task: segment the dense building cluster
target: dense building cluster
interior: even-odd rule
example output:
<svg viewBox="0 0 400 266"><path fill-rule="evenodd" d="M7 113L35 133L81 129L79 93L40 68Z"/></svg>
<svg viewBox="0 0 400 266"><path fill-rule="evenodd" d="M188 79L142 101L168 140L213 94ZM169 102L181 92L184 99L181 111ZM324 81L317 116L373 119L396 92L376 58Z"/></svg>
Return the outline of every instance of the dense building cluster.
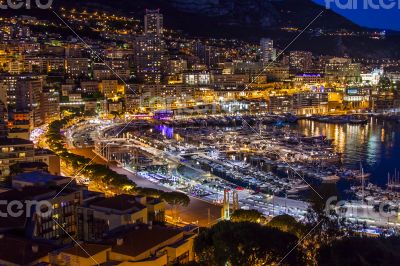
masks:
<svg viewBox="0 0 400 266"><path fill-rule="evenodd" d="M1 206L2 217L0 225L1 240L0 262L5 265L36 265L40 263L46 263L54 265L96 265L104 263L110 263L117 265L129 262L129 265L165 265L169 263L184 263L193 259L192 245L195 234L191 227L177 229L163 225L165 218L165 204L162 200L138 195L136 196L122 194L111 198L106 198L103 194L89 191L84 187L71 183L70 178L51 174L41 171L30 171L12 177L12 187L0 191L0 199L10 203ZM13 210L19 209L24 215L6 210L13 203ZM16 207L15 202L19 202L24 205ZM74 241L84 241L85 245Z"/></svg>
<svg viewBox="0 0 400 266"><path fill-rule="evenodd" d="M398 84L400 77L397 61L386 59L372 61L313 54L307 51L288 51L279 49L272 38L263 38L258 46L235 40L203 39L194 39L165 28L160 10L146 10L142 28L138 20L95 12L62 10L60 16L73 27L84 28L98 34L89 37L75 36L72 32L67 39L55 31L45 35L32 29L39 27L53 26L57 23L24 16L1 21L0 67L2 73L0 77L1 100L5 107L10 133L18 135L58 118L60 111L73 109L89 113L100 112L104 115L122 113L147 113L167 109L178 110L213 104L229 107L226 111L257 112L262 105L267 112L290 112L300 114L332 113L349 110L377 110L398 107ZM243 101L248 108L237 110L231 106L236 106Z"/></svg>
<svg viewBox="0 0 400 266"><path fill-rule="evenodd" d="M61 163L74 165L73 170L80 169L89 159L70 153L61 133L65 124L54 122L73 114L97 115L108 118L136 115L159 115L162 121L162 111L178 114L193 115L208 113L257 115L269 113L304 116L385 110L400 108L400 62L387 59L368 61L364 59L313 54L312 52L281 49L272 38L263 38L258 45L235 40L205 38L197 39L165 28L163 15L160 10L145 10L144 23L137 19L97 11L93 12L61 9L58 22L23 16L0 19L0 175L2 183L9 186L0 189L0 200L23 202L21 209L32 212L28 215L8 216L0 219L0 265L36 265L42 263L57 265L168 265L193 261L193 244L196 234L192 226L180 227L165 226L166 203L162 197L156 198L137 190L137 195L117 193L111 196L92 191L61 174ZM95 151L107 160L118 161L120 154L111 149L119 150L123 142L98 141ZM111 171L108 166L93 166L83 173L106 170L106 174L98 173L99 179L123 186L128 178ZM32 131L47 127L47 144L52 151L35 147L32 137ZM46 208L39 202L49 202L52 211L46 214ZM10 206L0 205L0 211L10 213ZM70 32L69 26L77 31Z"/></svg>

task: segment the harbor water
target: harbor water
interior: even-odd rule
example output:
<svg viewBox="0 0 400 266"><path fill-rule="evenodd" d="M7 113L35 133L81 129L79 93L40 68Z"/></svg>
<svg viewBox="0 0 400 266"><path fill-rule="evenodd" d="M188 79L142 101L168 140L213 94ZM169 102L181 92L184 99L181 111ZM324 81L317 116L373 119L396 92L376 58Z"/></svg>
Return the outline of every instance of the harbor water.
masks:
<svg viewBox="0 0 400 266"><path fill-rule="evenodd" d="M400 124L392 121L386 121L375 118L370 118L367 124L334 124L322 123L309 120L299 120L296 125L289 126L293 129L298 130L299 134L310 136L322 135L333 140L333 145L336 152L342 154L342 162L345 167L353 169L359 169L361 163L365 172L371 174L367 181L382 187L386 186L388 178L388 173L394 174L395 169L400 170ZM339 192L343 192L353 183L346 180L340 180L337 185Z"/></svg>

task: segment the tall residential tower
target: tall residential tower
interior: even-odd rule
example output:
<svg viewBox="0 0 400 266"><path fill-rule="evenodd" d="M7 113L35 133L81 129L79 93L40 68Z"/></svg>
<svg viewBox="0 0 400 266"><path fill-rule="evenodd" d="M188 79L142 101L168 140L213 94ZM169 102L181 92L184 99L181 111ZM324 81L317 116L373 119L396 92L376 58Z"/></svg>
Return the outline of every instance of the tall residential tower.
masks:
<svg viewBox="0 0 400 266"><path fill-rule="evenodd" d="M159 9L154 10L150 10L146 9L146 14L144 19L145 27L145 35L151 35L162 36L163 32L163 15L161 14Z"/></svg>

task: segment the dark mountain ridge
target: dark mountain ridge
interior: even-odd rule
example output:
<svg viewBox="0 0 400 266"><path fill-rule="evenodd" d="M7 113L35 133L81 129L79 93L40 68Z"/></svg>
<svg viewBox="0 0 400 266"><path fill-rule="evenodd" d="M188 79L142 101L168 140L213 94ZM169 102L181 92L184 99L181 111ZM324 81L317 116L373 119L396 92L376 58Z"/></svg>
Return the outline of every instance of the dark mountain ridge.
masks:
<svg viewBox="0 0 400 266"><path fill-rule="evenodd" d="M59 7L102 10L127 15L131 15L139 19L143 18L146 9L160 8L164 16L164 23L166 27L181 31L193 37L235 38L254 43L258 43L261 37L270 37L274 39L278 47L283 49L294 39L301 29L305 28L311 21L315 20L305 32L287 50L308 50L318 54L343 56L348 55L354 57L367 57L376 59L383 58L400 58L400 35L389 34L385 40L375 40L368 34L372 29L364 29L345 18L315 3L311 0L116 0L112 1L108 0L54 0L54 10L58 10ZM338 31L349 32L363 32L367 33L359 36L350 36L334 34ZM42 18L58 20L56 16L49 10L43 10ZM289 31L284 28L295 28L297 31Z"/></svg>

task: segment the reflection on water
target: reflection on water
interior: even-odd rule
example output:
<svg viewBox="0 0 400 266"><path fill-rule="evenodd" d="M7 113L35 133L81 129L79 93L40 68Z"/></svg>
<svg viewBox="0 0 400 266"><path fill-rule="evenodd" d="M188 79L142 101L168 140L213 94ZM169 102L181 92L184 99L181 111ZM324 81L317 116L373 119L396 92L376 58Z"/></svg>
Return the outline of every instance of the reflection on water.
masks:
<svg viewBox="0 0 400 266"><path fill-rule="evenodd" d="M329 124L306 120L299 121L297 126L293 127L298 129L299 133L307 136L316 135L323 135L334 140L335 151L342 154L344 165L351 168L358 168L361 160L365 169L373 175L371 179L372 182L381 185L386 185L387 172L393 172L395 168L400 168L400 125L394 122L380 121L372 117L368 124L364 125Z"/></svg>
<svg viewBox="0 0 400 266"><path fill-rule="evenodd" d="M338 124L329 124L306 120L299 121L297 125L289 126L294 130L298 131L300 135L311 136L315 136L322 135L332 139L335 151L342 154L343 163L347 168L359 169L361 161L365 171L372 174L370 181L379 185L386 185L388 172L393 173L395 169L400 169L400 124L393 122L383 121L371 118L368 124L362 125ZM163 125L159 125L154 129L168 139L174 139L180 142L184 140L173 128Z"/></svg>

